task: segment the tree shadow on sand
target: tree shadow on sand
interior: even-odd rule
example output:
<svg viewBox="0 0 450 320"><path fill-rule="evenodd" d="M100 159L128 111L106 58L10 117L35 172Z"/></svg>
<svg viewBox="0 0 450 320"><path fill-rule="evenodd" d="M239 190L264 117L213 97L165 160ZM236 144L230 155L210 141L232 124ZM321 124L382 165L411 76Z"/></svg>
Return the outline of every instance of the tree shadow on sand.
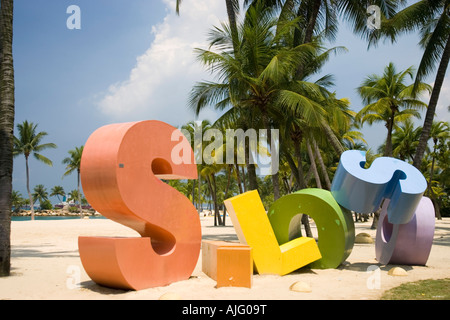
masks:
<svg viewBox="0 0 450 320"><path fill-rule="evenodd" d="M128 293L131 290L117 289L111 288L103 286L100 285L91 280L87 280L89 281L84 281L79 284L82 290L85 290L90 291L104 295L119 295Z"/></svg>

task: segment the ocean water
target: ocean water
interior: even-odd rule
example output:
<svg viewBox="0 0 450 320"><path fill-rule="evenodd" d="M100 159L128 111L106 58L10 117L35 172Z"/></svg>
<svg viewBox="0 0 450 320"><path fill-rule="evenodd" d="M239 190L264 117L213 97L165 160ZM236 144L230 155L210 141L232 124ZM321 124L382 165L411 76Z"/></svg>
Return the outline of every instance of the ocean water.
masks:
<svg viewBox="0 0 450 320"><path fill-rule="evenodd" d="M39 216L35 215L35 220L65 220L78 219L82 219L78 216ZM31 221L31 217L29 216L12 216L10 221ZM89 216L89 219L107 219L106 217L102 216Z"/></svg>

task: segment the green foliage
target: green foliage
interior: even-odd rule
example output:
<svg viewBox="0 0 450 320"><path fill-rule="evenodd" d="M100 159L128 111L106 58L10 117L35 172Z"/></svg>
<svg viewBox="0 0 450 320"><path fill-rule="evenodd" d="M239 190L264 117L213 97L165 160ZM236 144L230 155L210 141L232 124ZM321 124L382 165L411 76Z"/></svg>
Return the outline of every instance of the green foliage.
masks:
<svg viewBox="0 0 450 320"><path fill-rule="evenodd" d="M75 206L70 206L69 208L69 212L72 213L78 213L80 212L79 207Z"/></svg>
<svg viewBox="0 0 450 320"><path fill-rule="evenodd" d="M43 201L40 205L41 210L52 210L53 208L53 206L51 202L47 199L48 200Z"/></svg>

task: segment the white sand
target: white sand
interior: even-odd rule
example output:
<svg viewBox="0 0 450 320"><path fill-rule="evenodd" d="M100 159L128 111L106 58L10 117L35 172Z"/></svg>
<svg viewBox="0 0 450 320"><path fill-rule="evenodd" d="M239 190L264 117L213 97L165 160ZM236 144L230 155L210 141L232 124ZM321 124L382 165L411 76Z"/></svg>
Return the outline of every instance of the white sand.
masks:
<svg viewBox="0 0 450 320"><path fill-rule="evenodd" d="M186 300L209 299L215 300L280 299L378 299L383 291L403 283L417 280L450 278L450 218L436 222L435 238L427 266L402 266L409 275L402 277L389 276L388 272L392 265L384 266L376 264L374 244L355 244L352 253L344 264L337 269L319 270L304 269L285 276L265 275L253 275L253 288L215 288L216 282L201 272L201 254L191 279L174 283L168 286L148 289L136 292L111 289L100 286L91 281L83 269L78 253L77 240L78 236L137 236L135 232L109 220L103 219L12 222L12 273L10 277L0 278L0 299L148 299L155 300L167 293L174 293ZM238 241L233 226L221 227L213 227L213 217L203 217L202 222L203 239ZM310 285L313 291L309 293L293 292L288 289L296 281L303 281ZM376 230L370 230L371 222L359 223L355 224L357 234L361 232L370 233L375 240ZM370 266L379 266L378 271L367 271ZM378 278L379 288L375 285ZM232 225L229 218L227 224Z"/></svg>

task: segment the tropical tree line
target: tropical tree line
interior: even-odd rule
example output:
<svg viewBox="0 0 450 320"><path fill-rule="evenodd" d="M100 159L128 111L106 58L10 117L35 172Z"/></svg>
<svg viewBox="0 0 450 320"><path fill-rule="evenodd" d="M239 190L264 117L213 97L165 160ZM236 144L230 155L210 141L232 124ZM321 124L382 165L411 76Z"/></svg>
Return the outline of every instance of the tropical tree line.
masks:
<svg viewBox="0 0 450 320"><path fill-rule="evenodd" d="M449 1L421 1L403 9L404 1L372 1L382 9L382 29L372 30L367 28L366 4L355 1L280 1L267 0L244 1L245 12L238 22L239 1L225 0L229 21L211 29L208 36L209 49L196 49L197 60L218 80L198 82L194 85L188 104L197 116L205 107L222 111L223 115L209 126L221 130L231 128L278 129L280 133L277 143L279 150L267 150L280 153L280 170L263 179L257 175L257 167L248 160L245 165L200 165L199 170L208 187L205 194L213 201L215 208L224 207L218 200L224 192L226 196L233 190L227 183L223 189L215 180L223 175L226 182L232 174L238 186L235 192L258 189L267 208L274 201L284 194L308 187L329 188L341 153L347 149L367 149L367 166L378 156L396 156L410 162L423 172L429 184L426 195L431 197L437 209L437 215L448 211L448 122L433 122L437 99L448 62L450 27L448 20ZM397 70L393 62L388 62L384 70L364 78L357 90L365 105L358 114L351 110L349 101L339 97L334 90L333 75L322 74L322 68L334 55L347 51L342 47L324 47L335 37L338 27L337 21L340 13L352 24L355 33L368 40L369 45L376 45L380 39L387 38L394 41L403 33L420 29L424 54L417 70L412 66L404 70ZM387 129L385 143L378 152L369 149L360 131L363 125L370 125L377 122L383 123ZM436 79L433 87L422 81L426 75L431 75L437 66ZM195 184L182 186L195 199ZM414 127L413 120L419 119L425 111L424 125ZM432 95L428 104L418 98L425 93ZM202 200L202 188L197 188L197 198ZM431 132L434 127L440 127L444 133ZM216 210L216 224L223 223ZM416 137L400 138L402 134L411 134ZM247 151L246 160L253 155ZM176 2L179 11L181 1ZM408 144L408 139L416 139Z"/></svg>
<svg viewBox="0 0 450 320"><path fill-rule="evenodd" d="M257 189L262 193L268 190L267 201L276 200L285 192L312 186L327 188L340 154L347 148L358 148L365 145L359 130L362 124L376 121L375 117L368 116L374 109L389 106L389 110L378 120L387 122L387 141L382 153L394 155L398 152L426 175L429 182L428 192L436 197L445 208L448 203L448 138L433 137L432 128L449 126L445 123L433 125L434 115L450 58L450 0L421 0L403 8L407 1L373 0L369 2L381 9L381 29L367 29L366 2L347 0L244 0L245 12L243 21L238 21L239 0L225 0L228 22L210 31L210 50L200 49L196 52L201 63L218 77L216 82L199 82L193 89L189 104L197 113L204 108L211 107L225 111L224 116L212 125L219 127L228 122L240 128L279 128L280 171L261 179L256 173L257 167L248 161L246 165L224 168L200 168L205 178L199 180L197 187L200 191L207 185L218 207L220 203L220 175L239 173L238 190ZM321 68L333 54L346 50L340 47L325 48L323 43L336 37L339 16L350 22L355 33L374 45L385 38L395 42L403 33L419 32L423 55L414 76L413 90L390 100L414 99L418 96L423 79L427 76L435 77L422 126L418 129L403 118L406 109L419 110L420 106L415 103L393 104L384 103L368 108L358 116L350 109L349 102L335 95L332 75L320 75ZM13 0L1 0L0 5L0 277L10 274L10 225L14 140L14 70L12 49L13 29ZM405 134L410 131L418 135L414 141L397 149L395 135ZM360 92L369 105L381 100L376 95L369 99L370 91L365 89ZM375 87L376 78L372 80L360 87ZM176 0L178 12L182 0ZM232 189L231 178L227 188ZM253 155L247 152L246 159Z"/></svg>
<svg viewBox="0 0 450 320"><path fill-rule="evenodd" d="M67 193L62 186L55 186L50 189L50 194L45 185L39 184L34 187L32 194L33 204L39 202L39 206L40 210L51 210L56 208L60 209L63 207L54 206L50 200L50 197L58 197L59 202L63 202L61 197L66 197L67 201L72 201L77 205L80 197L82 206L88 206L88 203L86 199L81 193L81 196L76 188ZM18 213L24 208L31 207L29 199L23 197L21 193L16 190L12 191L11 199L12 205L14 208L13 212ZM79 212L79 207L70 207L69 209L74 211Z"/></svg>
<svg viewBox="0 0 450 320"><path fill-rule="evenodd" d="M23 155L25 159L26 181L26 186L28 195L28 199L24 200L19 192L13 190L11 197L12 203L16 208L26 204L30 205L31 215L31 219L34 220L35 213L34 206L35 202L39 201L41 209L48 209L51 204L48 198L49 196L47 190L42 184L38 184L31 193L30 186L29 159L31 155L37 160L47 165L52 166L53 162L48 158L42 154L43 150L58 148L54 143L43 143L43 139L48 135L46 131L38 131L38 125L26 120L24 122L17 125L17 135L13 137L13 156L16 157ZM80 170L81 158L83 150L83 146L68 151L69 156L63 159L62 163L66 165L65 172L62 177L67 176L76 171L77 175L77 189L69 192L69 199L75 200L78 204L80 213L82 214L82 194L80 190ZM55 186L51 191L50 196L65 196L64 189L60 186Z"/></svg>

